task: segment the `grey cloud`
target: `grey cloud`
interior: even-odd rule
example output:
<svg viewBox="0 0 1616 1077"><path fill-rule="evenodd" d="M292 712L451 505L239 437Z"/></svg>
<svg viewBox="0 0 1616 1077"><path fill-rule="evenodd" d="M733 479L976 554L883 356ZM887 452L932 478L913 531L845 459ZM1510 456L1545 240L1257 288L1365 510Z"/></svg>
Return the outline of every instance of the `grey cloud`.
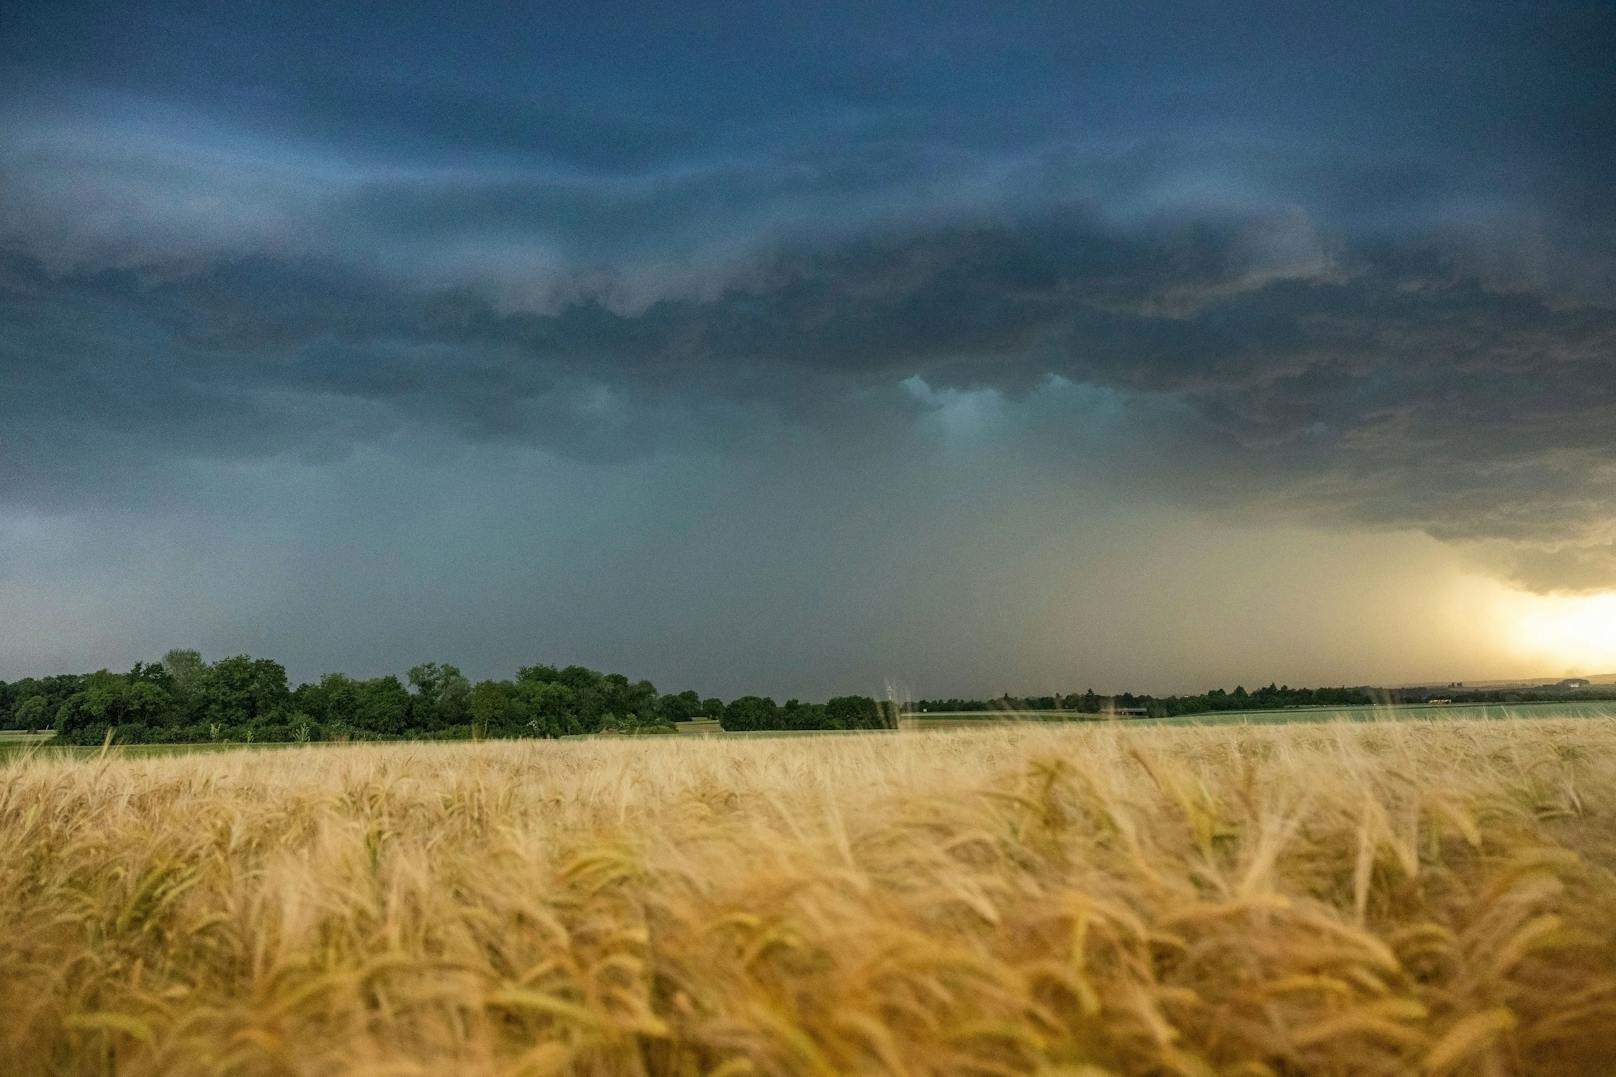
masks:
<svg viewBox="0 0 1616 1077"><path fill-rule="evenodd" d="M1616 542L1594 542L1582 545L1507 547L1494 553L1506 576L1526 588L1541 592L1589 592L1607 589L1616 577Z"/></svg>
<svg viewBox="0 0 1616 1077"><path fill-rule="evenodd" d="M1181 230L1266 216L1270 259L1307 262L1325 234L1354 243L1435 244L1450 255L1466 251L1473 271L1506 286L1552 287L1584 302L1616 278L1616 235L1600 210L1616 196L1609 174L1560 157L1495 154L1419 142L1346 146L1336 141L1218 130L1129 136L1074 135L1006 149L956 144L927 134L784 128L770 145L705 151L603 175L533 159L369 155L360 142L335 155L303 125L274 135L197 109L67 89L57 107L30 101L5 109L0 145L0 237L64 272L253 256L318 258L386 271L426 286L505 287L507 299L546 309L578 297L566 289L580 269L593 269L602 297L623 310L681 294L709 299L774 248L838 239L853 243L870 231L949 228L963 221L1039 216L1070 206L1123 231L1171 225ZM608 126L595 131L603 145L617 144Z"/></svg>
<svg viewBox="0 0 1616 1077"><path fill-rule="evenodd" d="M1586 488L1604 481L1616 435L1612 313L1597 284L1616 279L1616 243L1596 214L1579 234L1567 210L1601 204L1609 185L1548 165L1506 197L1509 161L1466 173L1414 149L1361 155L1250 136L1062 144L1022 155L993 155L902 139L856 141L834 156L787 150L600 179L533 168L440 171L359 167L223 128L184 129L159 119L102 138L69 113L13 135L0 189L16 196L0 218L11 391L4 440L10 497L69 500L88 475L139 469L141 458L335 458L356 445L511 440L586 459L623 459L659 451L728 451L783 424L828 431L871 422L870 409L915 407L891 388L914 376L936 390L987 388L1023 400L1053 376L1183 408L1160 436L1193 465L1151 455L1159 486L1196 501L1269 505L1464 540L1583 544L1605 510Z"/></svg>
<svg viewBox="0 0 1616 1077"><path fill-rule="evenodd" d="M613 277L574 266L552 309L514 309L478 287L433 287L348 258L268 253L65 272L14 252L0 277L10 332L0 360L10 371L4 494L17 499L66 498L98 459L338 457L350 447L434 436L447 442L515 441L586 459L619 460L661 451L728 451L783 424L830 432L870 421L870 409L914 407L884 390L917 376L934 389L993 389L1021 401L1055 377L1181 408L1149 458L1155 486L1199 503L1259 506L1363 525L1419 528L1447 541L1505 540L1523 548L1521 577L1542 587L1601 577L1598 554L1548 557L1549 548L1585 549L1608 518L1616 428L1616 310L1483 284L1461 250L1357 240L1295 209L1158 213L1118 222L1079 202L788 240L734 260L710 295L671 295L627 307L612 302ZM498 196L493 221L522 208L520 195Z"/></svg>

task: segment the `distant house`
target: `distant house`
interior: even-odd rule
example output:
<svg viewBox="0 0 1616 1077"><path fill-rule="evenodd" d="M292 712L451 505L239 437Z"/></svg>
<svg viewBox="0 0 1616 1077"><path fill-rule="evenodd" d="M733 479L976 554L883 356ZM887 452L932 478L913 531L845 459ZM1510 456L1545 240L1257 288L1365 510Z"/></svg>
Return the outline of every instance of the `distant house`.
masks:
<svg viewBox="0 0 1616 1077"><path fill-rule="evenodd" d="M1569 689L1577 689L1586 688L1591 686L1591 681L1586 678L1573 677L1563 679L1557 683L1554 687Z"/></svg>
<svg viewBox="0 0 1616 1077"><path fill-rule="evenodd" d="M1427 704L1434 705L1446 705L1452 703L1452 699L1448 697L1432 697L1427 700Z"/></svg>

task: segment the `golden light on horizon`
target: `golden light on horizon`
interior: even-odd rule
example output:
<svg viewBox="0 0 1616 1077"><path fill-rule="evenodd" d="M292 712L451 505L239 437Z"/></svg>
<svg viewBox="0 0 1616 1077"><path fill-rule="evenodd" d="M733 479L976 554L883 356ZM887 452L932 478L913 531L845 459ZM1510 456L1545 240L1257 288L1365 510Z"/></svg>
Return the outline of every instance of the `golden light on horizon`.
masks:
<svg viewBox="0 0 1616 1077"><path fill-rule="evenodd" d="M1508 640L1523 658L1545 662L1547 672L1600 674L1616 672L1616 591L1579 596L1539 595L1515 592L1510 595L1505 612Z"/></svg>

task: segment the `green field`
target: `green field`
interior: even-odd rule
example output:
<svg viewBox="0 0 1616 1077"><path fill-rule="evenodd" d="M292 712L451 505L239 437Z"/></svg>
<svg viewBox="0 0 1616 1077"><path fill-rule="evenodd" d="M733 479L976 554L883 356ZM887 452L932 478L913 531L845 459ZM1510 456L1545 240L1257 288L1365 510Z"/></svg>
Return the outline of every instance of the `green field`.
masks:
<svg viewBox="0 0 1616 1077"><path fill-rule="evenodd" d="M1347 720L1353 721L1443 719L1564 718L1616 717L1616 701L1598 701L1453 704L1405 704L1374 706L1328 706L1259 710L1220 711L1151 719L1128 716L1111 717L1072 711L1003 711L939 712L905 715L904 723L914 728L970 728L984 722L1003 721L1061 722L1066 721L1118 721L1179 725L1308 722Z"/></svg>
<svg viewBox="0 0 1616 1077"><path fill-rule="evenodd" d="M1008 710L935 712L904 715L899 730L932 731L979 728L995 723L1122 723L1146 725L1176 725L1267 724L1334 721L1427 720L1571 719L1616 718L1616 700L1495 704L1409 704L1378 706L1344 706L1213 712L1152 719L1133 716L1107 716L1067 710L1014 711ZM278 749L334 743L216 742L204 743L114 745L109 752L126 758L254 749ZM101 753L100 746L52 746L50 733L32 734L16 731L0 731L0 759L30 751L52 754L84 756ZM765 738L818 736L837 731L809 730L772 730L725 733L714 724L699 731L729 737ZM593 734L561 739L593 739ZM858 732L890 733L894 730L867 730ZM423 741L398 743L439 743Z"/></svg>
<svg viewBox="0 0 1616 1077"><path fill-rule="evenodd" d="M52 739L54 733L33 733L11 730L0 730L0 759L15 753L26 750L31 746L44 745Z"/></svg>
<svg viewBox="0 0 1616 1077"><path fill-rule="evenodd" d="M108 749L109 754L127 758L178 755L214 751L236 751L250 749L282 749L305 746L295 742L210 742L206 743L171 743L115 745ZM29 752L58 756L95 756L104 750L98 746L52 745L53 734L31 734L14 731L0 731L0 760Z"/></svg>
<svg viewBox="0 0 1616 1077"><path fill-rule="evenodd" d="M1535 718L1541 719L1616 717L1616 701L1588 700L1565 702L1427 704L1405 704L1381 706L1316 707L1207 713L1154 720L1161 723L1185 724L1258 723L1345 720L1360 721L1385 720L1406 720Z"/></svg>

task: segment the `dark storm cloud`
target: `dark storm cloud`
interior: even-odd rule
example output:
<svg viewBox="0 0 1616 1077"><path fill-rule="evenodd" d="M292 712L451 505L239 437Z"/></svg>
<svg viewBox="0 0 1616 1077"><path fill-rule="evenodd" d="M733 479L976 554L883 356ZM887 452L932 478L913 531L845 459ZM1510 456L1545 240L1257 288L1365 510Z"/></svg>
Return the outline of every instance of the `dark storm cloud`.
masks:
<svg viewBox="0 0 1616 1077"><path fill-rule="evenodd" d="M0 193L0 373L0 499L59 508L143 486L177 460L338 459L359 447L515 443L602 462L693 450L728 455L791 428L834 437L886 415L914 418L931 405L911 387L999 393L1029 431L1052 385L1096 386L1134 404L1148 452L1113 451L1132 482L1200 505L1424 531L1448 541L1503 543L1511 572L1539 589L1616 583L1608 496L1616 487L1616 203L1616 16L1599 7L1458 11L1420 7L1306 16L1287 6L1239 22L1191 5L1155 27L1124 11L937 17L918 32L893 13L741 20L718 16L479 21L425 9L357 23L275 8L225 22L203 11L106 8L93 18L56 5L8 15ZM1038 429L1052 467L1090 450Z"/></svg>
<svg viewBox="0 0 1616 1077"><path fill-rule="evenodd" d="M83 427L131 443L129 456L311 452L427 428L462 440L516 439L591 458L651 452L718 401L752 409L748 419L835 424L835 400L918 376L934 388L991 388L1023 396L1051 377L1179 400L1199 418L1194 431L1151 431L1151 436L1215 445L1248 494L1361 521L1424 528L1443 538L1549 541L1594 529L1608 510L1596 493L1616 441L1616 312L1591 306L1557 307L1538 295L1497 293L1421 259L1271 263L1259 238L1269 223L1115 234L1068 215L772 255L713 299L664 299L631 313L584 301L547 313L505 311L467 292L421 291L322 263L239 260L163 279L124 269L61 280L20 262L11 273L13 323L24 328L6 355L19 389L13 426L39 443Z"/></svg>

